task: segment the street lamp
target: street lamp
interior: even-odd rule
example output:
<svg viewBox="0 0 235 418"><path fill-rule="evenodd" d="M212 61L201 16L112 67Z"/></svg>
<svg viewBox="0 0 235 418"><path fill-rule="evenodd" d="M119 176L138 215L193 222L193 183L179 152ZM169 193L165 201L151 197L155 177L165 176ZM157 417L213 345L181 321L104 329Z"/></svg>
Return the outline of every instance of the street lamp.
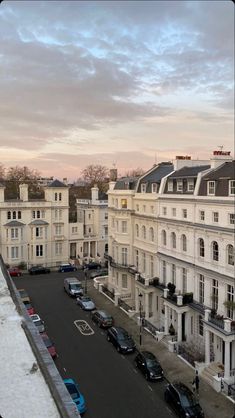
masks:
<svg viewBox="0 0 235 418"><path fill-rule="evenodd" d="M140 292L139 295L139 315L140 321L139 336L139 344L141 348L142 342L142 298L143 296Z"/></svg>
<svg viewBox="0 0 235 418"><path fill-rule="evenodd" d="M84 292L86 296L87 293L87 274L88 270L86 267L84 270L84 277L85 275L84 284Z"/></svg>

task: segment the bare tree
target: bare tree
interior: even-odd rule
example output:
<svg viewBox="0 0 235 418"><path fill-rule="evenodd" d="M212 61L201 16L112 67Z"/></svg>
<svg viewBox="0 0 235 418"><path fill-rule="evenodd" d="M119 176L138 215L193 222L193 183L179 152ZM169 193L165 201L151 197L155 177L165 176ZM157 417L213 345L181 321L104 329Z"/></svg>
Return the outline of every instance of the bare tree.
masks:
<svg viewBox="0 0 235 418"><path fill-rule="evenodd" d="M7 171L5 176L6 194L8 198L15 198L19 193L19 185L23 183L25 183L29 185L29 192L36 193L37 193L39 189L38 182L38 178L41 174L36 170L32 169L32 170L25 166L23 167L16 166L14 167L10 167Z"/></svg>
<svg viewBox="0 0 235 418"><path fill-rule="evenodd" d="M0 165L0 180L4 179L5 177L5 168L3 164L1 162Z"/></svg>
<svg viewBox="0 0 235 418"><path fill-rule="evenodd" d="M138 177L142 176L145 172L142 168L138 167L135 169L133 169L126 172L125 175L127 177Z"/></svg>
<svg viewBox="0 0 235 418"><path fill-rule="evenodd" d="M106 186L107 184L109 171L107 167L101 165L97 165L91 164L92 165L88 165L82 172L82 175L83 179L89 183L90 187L92 187L96 184L97 185L99 189L103 191L107 189Z"/></svg>

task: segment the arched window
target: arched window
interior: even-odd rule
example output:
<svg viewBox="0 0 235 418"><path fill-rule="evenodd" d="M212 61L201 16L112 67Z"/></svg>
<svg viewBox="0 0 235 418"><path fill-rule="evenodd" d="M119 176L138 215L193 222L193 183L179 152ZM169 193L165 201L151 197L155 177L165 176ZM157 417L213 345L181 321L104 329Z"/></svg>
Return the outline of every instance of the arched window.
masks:
<svg viewBox="0 0 235 418"><path fill-rule="evenodd" d="M59 201L63 200L62 199L62 193L59 193Z"/></svg>
<svg viewBox="0 0 235 418"><path fill-rule="evenodd" d="M219 259L219 247L217 242L215 241L213 241L212 244L212 258L214 261L218 261Z"/></svg>
<svg viewBox="0 0 235 418"><path fill-rule="evenodd" d="M146 239L146 227L144 226L142 226L142 238L145 239Z"/></svg>
<svg viewBox="0 0 235 418"><path fill-rule="evenodd" d="M234 249L233 245L229 244L227 247L227 262L229 265L233 265L234 267Z"/></svg>
<svg viewBox="0 0 235 418"><path fill-rule="evenodd" d="M167 245L167 242L166 231L164 230L163 229L161 235L162 233L162 243L163 245Z"/></svg>
<svg viewBox="0 0 235 418"><path fill-rule="evenodd" d="M150 227L149 232L149 237L151 242L155 241L154 240L154 231L153 227Z"/></svg>
<svg viewBox="0 0 235 418"><path fill-rule="evenodd" d="M172 232L171 235L171 240L172 248L176 248L176 236L175 232Z"/></svg>
<svg viewBox="0 0 235 418"><path fill-rule="evenodd" d="M204 257L205 255L205 249L204 240L201 238L199 238L199 253L200 257Z"/></svg>
<svg viewBox="0 0 235 418"><path fill-rule="evenodd" d="M55 194L55 201L57 201L57 196L58 196L56 192Z"/></svg>
<svg viewBox="0 0 235 418"><path fill-rule="evenodd" d="M185 234L184 233L181 237L181 245L182 251L185 251L186 253L187 249L187 239Z"/></svg>
<svg viewBox="0 0 235 418"><path fill-rule="evenodd" d="M135 229L136 235L135 233L136 237L139 237L139 225L137 224L135 225Z"/></svg>
<svg viewBox="0 0 235 418"><path fill-rule="evenodd" d="M11 219L11 212L9 210L7 213L7 219Z"/></svg>
<svg viewBox="0 0 235 418"><path fill-rule="evenodd" d="M106 243L105 246L105 253L108 253L108 243Z"/></svg>
<svg viewBox="0 0 235 418"><path fill-rule="evenodd" d="M16 219L16 211L13 211L13 219Z"/></svg>

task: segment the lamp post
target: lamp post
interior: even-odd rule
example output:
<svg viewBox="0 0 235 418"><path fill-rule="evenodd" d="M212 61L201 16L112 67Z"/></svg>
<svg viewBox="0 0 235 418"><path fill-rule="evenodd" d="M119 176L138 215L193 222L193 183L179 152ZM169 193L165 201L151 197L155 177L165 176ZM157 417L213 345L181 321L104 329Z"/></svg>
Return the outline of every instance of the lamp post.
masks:
<svg viewBox="0 0 235 418"><path fill-rule="evenodd" d="M142 298L143 296L140 292L139 295L139 315L140 321L139 336L139 344L141 348L142 342Z"/></svg>
<svg viewBox="0 0 235 418"><path fill-rule="evenodd" d="M87 274L88 270L86 267L84 270L84 278L85 276L84 283L84 292L86 296L87 293Z"/></svg>

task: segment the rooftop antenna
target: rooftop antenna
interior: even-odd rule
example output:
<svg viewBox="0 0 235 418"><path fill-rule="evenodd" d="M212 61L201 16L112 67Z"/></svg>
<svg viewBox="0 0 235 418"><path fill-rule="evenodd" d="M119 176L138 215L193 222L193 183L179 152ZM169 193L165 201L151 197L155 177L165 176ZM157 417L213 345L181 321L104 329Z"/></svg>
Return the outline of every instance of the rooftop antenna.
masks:
<svg viewBox="0 0 235 418"><path fill-rule="evenodd" d="M221 152L223 148L223 145L218 145L218 149L219 147Z"/></svg>

